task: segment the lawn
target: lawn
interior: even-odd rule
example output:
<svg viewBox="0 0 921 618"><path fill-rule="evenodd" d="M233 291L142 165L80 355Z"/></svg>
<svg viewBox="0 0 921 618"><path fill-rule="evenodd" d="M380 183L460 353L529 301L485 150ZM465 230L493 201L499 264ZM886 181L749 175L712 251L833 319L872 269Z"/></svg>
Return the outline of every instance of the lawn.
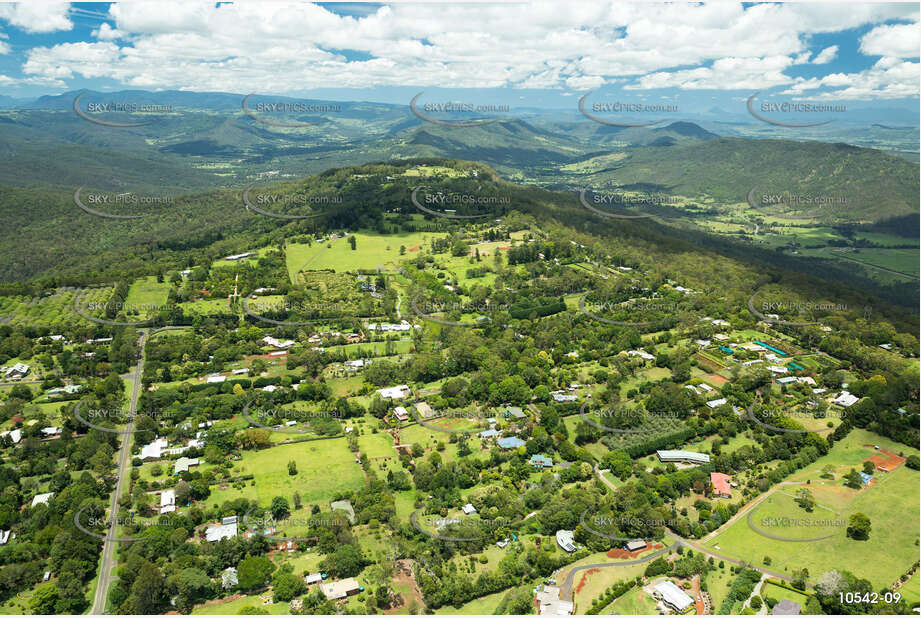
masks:
<svg viewBox="0 0 921 618"><path fill-rule="evenodd" d="M168 281L158 282L156 276L147 276L135 280L130 287L125 301L126 313L132 314L136 312L140 315L145 317L152 313L156 313L157 309L166 306L170 285Z"/></svg>
<svg viewBox="0 0 921 618"><path fill-rule="evenodd" d="M480 615L493 615L504 595L509 591L505 590L499 592L475 599L457 608L451 605L447 605L435 610L435 614L462 615L467 615L471 616Z"/></svg>
<svg viewBox="0 0 921 618"><path fill-rule="evenodd" d="M294 276L298 271L306 269L313 270L331 269L337 272L356 271L360 269L372 270L380 268L387 270L396 270L396 266L399 261L412 257L413 248L425 246L429 239L437 235L430 233L405 233L386 235L359 233L354 234L356 241L356 249L352 250L347 237L310 245L289 243L286 248L286 259L289 276L295 281ZM401 257L400 246L406 247L406 253Z"/></svg>
<svg viewBox="0 0 921 618"><path fill-rule="evenodd" d="M600 613L604 615L655 615L659 613L655 601L650 595L645 592L641 586L635 586L602 610Z"/></svg>
<svg viewBox="0 0 921 618"><path fill-rule="evenodd" d="M916 607L921 599L921 570L917 570L914 574L899 590L903 598L909 603L911 607Z"/></svg>
<svg viewBox="0 0 921 618"><path fill-rule="evenodd" d="M251 480L241 489L231 487L218 491L213 491L205 504L205 508L241 497L257 499L261 506L268 506L274 496L284 496L290 500L295 491L299 492L305 504L314 503L326 505L334 492L357 488L363 482L363 474L359 465L354 462L354 454L349 451L345 439L326 439L299 443L281 445L258 451L247 451L240 462L236 462L233 472L235 476L249 474L256 474L255 486ZM297 473L294 477L289 475L287 467L290 460L296 461Z"/></svg>
<svg viewBox="0 0 921 618"><path fill-rule="evenodd" d="M196 607L191 613L193 614L212 615L236 615L244 607L249 605L264 609L273 615L281 615L290 613L290 608L288 602L264 604L259 595L249 595L233 600L221 603L215 603ZM271 592L263 594L271 596Z"/></svg>
<svg viewBox="0 0 921 618"><path fill-rule="evenodd" d="M840 478L819 482L816 471L829 464L839 467L856 467L874 451L858 446L865 443L885 445L888 441L862 430L853 430L845 440L835 444L830 453L810 465L813 494L817 501L833 510L817 508L811 513L806 513L787 496L774 494L770 500L756 507L753 522L760 527L761 518L782 515L799 518L847 520L852 513L861 512L870 517L872 528L869 540L857 541L846 537L843 529L829 538L811 542L779 542L760 535L750 529L745 516L707 543L710 547L718 546L723 553L759 564L768 556L774 569L788 573L803 567L808 568L812 582L825 571L845 566L857 576L870 580L874 588L889 586L917 560L918 532L916 526L905 526L906 519L917 518L919 495L918 473L903 466L888 474L879 474L879 479L873 486L857 491L843 488ZM791 538L815 537L830 533L820 529L793 526L780 529L773 527L767 531ZM782 491L795 495L796 486L785 486ZM909 451L903 446L892 450ZM858 554L862 559L852 560Z"/></svg>
<svg viewBox="0 0 921 618"><path fill-rule="evenodd" d="M763 599L767 597L773 598L779 601L784 600L789 600L798 603L801 607L805 607L809 597L808 595L802 594L774 584L767 580L762 587L760 595Z"/></svg>
<svg viewBox="0 0 921 618"><path fill-rule="evenodd" d="M728 594L733 580L735 576L730 569L731 565L726 565L724 561L724 569L715 568L708 573L706 581L707 587L712 603L712 607L719 608L722 603Z"/></svg>
<svg viewBox="0 0 921 618"><path fill-rule="evenodd" d="M645 571L647 563L620 567L607 567L595 570L581 571L576 574L573 583L573 590L575 606L574 613L583 613L591 607L592 602L602 594L612 584L627 580L631 580ZM616 562L603 554L601 562L605 561ZM556 578L562 583L561 578Z"/></svg>

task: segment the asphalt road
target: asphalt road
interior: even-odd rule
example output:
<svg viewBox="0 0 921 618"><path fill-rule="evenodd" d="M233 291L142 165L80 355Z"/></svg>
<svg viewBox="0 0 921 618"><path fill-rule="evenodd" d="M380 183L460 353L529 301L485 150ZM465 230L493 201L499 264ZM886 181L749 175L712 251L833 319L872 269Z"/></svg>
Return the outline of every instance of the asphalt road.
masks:
<svg viewBox="0 0 921 618"><path fill-rule="evenodd" d="M93 614L103 614L110 585L115 578L112 572L116 564L115 553L117 543L116 538L116 523L118 516L118 498L122 495L123 484L129 475L131 456L130 457L133 423L133 418L137 410L137 404L140 392L144 361L144 355L143 351L150 333L147 329L141 329L138 344L141 353L133 377L133 384L129 407L129 421L125 428L125 433L121 434L121 443L118 455L118 468L116 484L111 500L109 526L103 548L102 561L99 568L98 582L91 612Z"/></svg>

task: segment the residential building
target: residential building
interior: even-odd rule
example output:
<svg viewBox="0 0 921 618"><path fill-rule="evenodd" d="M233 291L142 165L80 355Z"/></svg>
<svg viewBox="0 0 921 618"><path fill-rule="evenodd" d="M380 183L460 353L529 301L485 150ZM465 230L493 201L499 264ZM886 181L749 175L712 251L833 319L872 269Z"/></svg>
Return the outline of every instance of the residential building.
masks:
<svg viewBox="0 0 921 618"><path fill-rule="evenodd" d="M679 613L682 613L694 604L694 600L689 596L679 587L671 581L667 580L656 584L653 588L655 597L671 609Z"/></svg>
<svg viewBox="0 0 921 618"><path fill-rule="evenodd" d="M209 527L205 530L206 540L209 542L216 542L222 539L227 539L237 537L237 523L234 521L233 523L217 525Z"/></svg>
<svg viewBox="0 0 921 618"><path fill-rule="evenodd" d="M277 349L287 350L296 344L293 340L286 340L282 341L270 336L266 336L261 340L266 344Z"/></svg>
<svg viewBox="0 0 921 618"><path fill-rule="evenodd" d="M506 414L507 417L511 416L517 419L522 419L526 418L526 414L523 412L522 408L514 406L508 406Z"/></svg>
<svg viewBox="0 0 921 618"><path fill-rule="evenodd" d="M346 500L333 501L330 505L331 510L339 510L344 511L350 523L354 525L356 522L356 517L352 506L349 500Z"/></svg>
<svg viewBox="0 0 921 618"><path fill-rule="evenodd" d="M730 482L732 478L727 474L716 472L710 472L710 481L713 488L713 493L715 497L730 498L732 497Z"/></svg>
<svg viewBox="0 0 921 618"><path fill-rule="evenodd" d="M575 552L578 548L574 542L574 531L570 530L558 530L555 535L558 546L566 552L571 553Z"/></svg>
<svg viewBox="0 0 921 618"><path fill-rule="evenodd" d="M238 585L238 578L237 569L234 567L229 567L222 572L222 588L225 590L232 589Z"/></svg>
<svg viewBox="0 0 921 618"><path fill-rule="evenodd" d="M319 587L328 600L336 600L345 598L358 593L363 589L354 578L348 578L337 582L320 583Z"/></svg>
<svg viewBox="0 0 921 618"><path fill-rule="evenodd" d="M377 392L383 399L402 399L410 394L410 390L408 386L404 384L388 388L378 389Z"/></svg>
<svg viewBox="0 0 921 618"><path fill-rule="evenodd" d="M28 374L30 370L30 366L26 364L22 363L17 363L6 370L5 374L5 378L10 379L18 379L24 377Z"/></svg>
<svg viewBox="0 0 921 618"><path fill-rule="evenodd" d="M175 498L175 489L168 489L161 492L160 497L160 514L172 512L176 511Z"/></svg>
<svg viewBox="0 0 921 618"><path fill-rule="evenodd" d="M193 458L181 457L174 463L174 475L177 475L183 472L187 472L190 467L199 465L199 458Z"/></svg>
<svg viewBox="0 0 921 618"><path fill-rule="evenodd" d="M632 552L640 550L646 548L647 544L645 540L641 539L634 539L626 542L624 546L626 550Z"/></svg>
<svg viewBox="0 0 921 618"><path fill-rule="evenodd" d="M542 454L535 454L530 457L529 463L533 466L539 468L553 468L553 462L552 458Z"/></svg>
<svg viewBox="0 0 921 618"><path fill-rule="evenodd" d="M428 403L423 401L415 404L416 411L421 418L425 419L429 419L435 417L435 412L432 407Z"/></svg>
<svg viewBox="0 0 921 618"><path fill-rule="evenodd" d="M727 403L729 401L725 398L720 398L706 402L706 405L712 409L716 408Z"/></svg>
<svg viewBox="0 0 921 618"><path fill-rule="evenodd" d="M394 410L394 416L400 421L407 421L409 418L409 414L405 407L397 406Z"/></svg>
<svg viewBox="0 0 921 618"><path fill-rule="evenodd" d="M832 402L843 407L849 407L856 403L860 398L844 390Z"/></svg>
<svg viewBox="0 0 921 618"><path fill-rule="evenodd" d="M661 462L676 462L696 464L705 464L710 462L710 456L707 454L681 450L660 450L656 453Z"/></svg>
<svg viewBox="0 0 921 618"><path fill-rule="evenodd" d="M505 437L497 439L497 443L500 448L507 450L517 448L525 445L524 441L516 437Z"/></svg>
<svg viewBox="0 0 921 618"><path fill-rule="evenodd" d="M787 599L783 599L776 604L772 610L771 615L799 615L802 609L800 604Z"/></svg>
<svg viewBox="0 0 921 618"><path fill-rule="evenodd" d="M31 503L31 507L35 507L39 504L43 504L47 505L49 500L55 494L52 492L46 493L35 495Z"/></svg>
<svg viewBox="0 0 921 618"><path fill-rule="evenodd" d="M542 589L537 592L536 598L539 608L540 615L568 615L572 614L574 608L572 602L560 600L560 588L556 586L544 585Z"/></svg>
<svg viewBox="0 0 921 618"><path fill-rule="evenodd" d="M163 456L163 452L168 446L168 441L164 438L159 438L142 447L138 458L142 460L147 459L158 459Z"/></svg>
<svg viewBox="0 0 921 618"><path fill-rule="evenodd" d="M463 513L467 515L471 515L477 513L477 512L474 506L470 503L464 505L461 509Z"/></svg>

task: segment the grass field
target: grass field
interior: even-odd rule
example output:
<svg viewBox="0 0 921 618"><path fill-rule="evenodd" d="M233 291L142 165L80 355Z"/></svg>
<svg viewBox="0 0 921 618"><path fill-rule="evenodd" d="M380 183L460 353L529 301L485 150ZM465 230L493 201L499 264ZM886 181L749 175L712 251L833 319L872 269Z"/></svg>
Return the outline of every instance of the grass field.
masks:
<svg viewBox="0 0 921 618"><path fill-rule="evenodd" d="M765 581L762 587L760 595L763 599L769 597L776 599L779 601L786 599L797 603L803 608L810 597L808 595L802 594L774 584L769 581Z"/></svg>
<svg viewBox="0 0 921 618"><path fill-rule="evenodd" d="M475 599L457 608L451 605L447 605L435 610L435 614L458 615L492 615L501 601L503 597L509 591L502 591Z"/></svg>
<svg viewBox="0 0 921 618"><path fill-rule="evenodd" d="M347 237L311 245L293 243L286 246L286 262L289 275L294 283L294 276L300 269L315 270L332 269L338 272L354 271L360 269L374 269L395 270L398 261L411 258L413 254L412 248L426 245L429 239L437 235L429 233L405 233L386 235L355 233L356 249L352 250ZM400 256L400 246L406 246L406 256Z"/></svg>
<svg viewBox="0 0 921 618"><path fill-rule="evenodd" d="M256 474L255 486L248 480L243 490L231 487L218 491L214 491L205 503L206 507L241 497L257 499L261 506L268 506L274 496L284 496L290 500L295 490L300 493L305 503L318 503L326 506L334 492L358 487L362 483L363 475L344 439L330 439L282 445L258 451L247 451L240 462L235 463L234 475ZM295 460L297 467L297 475L289 476L287 468L289 460Z"/></svg>
<svg viewBox="0 0 921 618"><path fill-rule="evenodd" d="M635 586L629 590L623 595L604 608L600 613L603 615L655 615L659 613L655 601L650 595L645 592L641 586Z"/></svg>
<svg viewBox="0 0 921 618"><path fill-rule="evenodd" d="M899 590L902 596L912 607L916 607L921 601L921 570L917 570L914 574Z"/></svg>
<svg viewBox="0 0 921 618"><path fill-rule="evenodd" d="M879 474L876 484L858 491L844 488L839 477L830 481L819 480L818 471L830 463L842 472L858 465L874 453L872 449L862 448L861 444L881 444L886 448L888 441L862 430L853 430L845 440L835 444L829 454L813 463L805 472L793 478L810 478L813 494L817 501L832 510L818 508L812 513L806 513L787 496L774 494L770 500L756 507L753 522L758 525L762 517L782 516L813 519L840 519L846 521L852 513L861 512L870 518L873 527L868 540L858 541L847 538L843 529L830 538L809 542L781 542L759 535L750 529L745 516L707 543L709 547L719 546L721 552L759 564L769 555L774 569L789 573L803 567L807 567L813 580L825 572L843 566L858 576L870 580L875 588L890 586L917 558L918 531L915 525L907 523L916 512L919 499L918 473L903 466L888 474ZM773 527L767 531L790 538L812 538L827 534L821 530L793 526L779 530ZM785 486L781 490L794 495L798 486ZM909 450L903 446L892 448L895 452ZM860 560L852 560L855 555L861 556Z"/></svg>
<svg viewBox="0 0 921 618"><path fill-rule="evenodd" d="M612 584L626 580L630 580L643 573L647 565L641 564L619 567L605 567L596 571L590 570L577 573L573 583L573 590L575 606L574 613L584 613L589 609L593 601L603 593ZM602 554L602 559L594 562L615 561ZM559 577L557 581L563 581Z"/></svg>
<svg viewBox="0 0 921 618"><path fill-rule="evenodd" d="M717 567L709 572L706 579L707 589L710 594L713 608L719 608L722 603L728 594L734 577L729 565L724 564L723 570Z"/></svg>
<svg viewBox="0 0 921 618"><path fill-rule="evenodd" d="M166 305L170 285L167 281L157 282L156 276L147 276L134 281L129 289L125 302L128 313L136 313L143 317L156 312L158 308Z"/></svg>
<svg viewBox="0 0 921 618"><path fill-rule="evenodd" d="M235 615L244 607L248 605L267 610L269 614L278 615L286 614L290 613L289 602L264 604L259 595L249 595L234 600L221 603L215 603L194 608L191 614L210 615ZM271 596L271 592L263 594Z"/></svg>

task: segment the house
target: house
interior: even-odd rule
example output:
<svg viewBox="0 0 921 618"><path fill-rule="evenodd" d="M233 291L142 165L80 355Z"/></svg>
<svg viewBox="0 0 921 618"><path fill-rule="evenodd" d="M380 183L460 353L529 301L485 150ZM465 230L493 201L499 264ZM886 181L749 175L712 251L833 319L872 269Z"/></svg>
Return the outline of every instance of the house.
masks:
<svg viewBox="0 0 921 618"><path fill-rule="evenodd" d="M569 402L573 402L578 399L577 395L571 394L566 394L561 391L556 392L552 393L553 400L559 403Z"/></svg>
<svg viewBox="0 0 921 618"><path fill-rule="evenodd" d="M63 387L53 388L48 390L46 394L50 397L55 397L59 396L77 394L82 390L83 386L81 385L67 385Z"/></svg>
<svg viewBox="0 0 921 618"><path fill-rule="evenodd" d="M695 342L697 345L703 348L707 347L711 344L711 340L701 339L696 339Z"/></svg>
<svg viewBox="0 0 921 618"><path fill-rule="evenodd" d="M61 429L57 427L46 427L41 429L41 433L46 437L50 437L57 436L61 434Z"/></svg>
<svg viewBox="0 0 921 618"><path fill-rule="evenodd" d="M784 598L775 605L771 613L773 615L799 615L802 608L800 604Z"/></svg>
<svg viewBox="0 0 921 618"><path fill-rule="evenodd" d="M539 468L553 468L553 462L552 458L542 454L535 454L530 457L529 463L533 466Z"/></svg>
<svg viewBox="0 0 921 618"><path fill-rule="evenodd" d="M18 379L23 377L28 374L30 370L30 366L26 364L22 363L17 363L11 367L6 370L5 377L8 379Z"/></svg>
<svg viewBox="0 0 921 618"><path fill-rule="evenodd" d="M226 590L234 588L238 585L238 578L237 569L234 567L229 567L222 572L222 588Z"/></svg>
<svg viewBox="0 0 921 618"><path fill-rule="evenodd" d="M812 391L813 394L822 394L828 391L824 388L813 388Z"/></svg>
<svg viewBox="0 0 921 618"><path fill-rule="evenodd" d="M325 583L320 583L319 587L328 600L336 600L345 598L358 593L363 589L354 578L348 578L340 581Z"/></svg>
<svg viewBox="0 0 921 618"><path fill-rule="evenodd" d="M508 406L506 413L506 417L510 416L519 419L525 419L526 415L520 407Z"/></svg>
<svg viewBox="0 0 921 618"><path fill-rule="evenodd" d="M279 389L280 388L276 385L267 385L261 389L262 391L272 393Z"/></svg>
<svg viewBox="0 0 921 618"><path fill-rule="evenodd" d="M7 544L10 539L11 534L11 530L0 531L0 546Z"/></svg>
<svg viewBox="0 0 921 618"><path fill-rule="evenodd" d="M536 601L539 607L539 613L542 615L568 615L572 614L574 607L572 602L560 600L560 588L556 586L544 585L542 589L536 593Z"/></svg>
<svg viewBox="0 0 921 618"><path fill-rule="evenodd" d="M505 437L497 439L497 443L499 447L506 450L513 449L526 445L524 441L516 437Z"/></svg>
<svg viewBox="0 0 921 618"><path fill-rule="evenodd" d="M630 356L638 356L643 359L647 361L655 361L655 356L644 351L640 350L631 350L626 353Z"/></svg>
<svg viewBox="0 0 921 618"><path fill-rule="evenodd" d="M199 465L199 458L193 458L181 457L174 463L174 475L177 475L183 472L187 472L190 467Z"/></svg>
<svg viewBox="0 0 921 618"><path fill-rule="evenodd" d="M653 588L653 593L654 597L661 601L669 608L679 613L682 613L694 604L694 600L689 596L679 587L671 581L667 580L656 584Z"/></svg>
<svg viewBox="0 0 921 618"><path fill-rule="evenodd" d="M342 500L331 502L330 507L332 511L339 510L344 511L350 523L354 525L356 522L356 517L352 506L349 500Z"/></svg>
<svg viewBox="0 0 921 618"><path fill-rule="evenodd" d="M380 323L382 324L369 323L367 327L369 331L388 332L405 332L410 330L411 326L409 322L403 319L400 324Z"/></svg>
<svg viewBox="0 0 921 618"><path fill-rule="evenodd" d="M861 479L863 485L870 485L870 484L874 479L875 478L871 475L867 474L864 472L859 472Z"/></svg>
<svg viewBox="0 0 921 618"><path fill-rule="evenodd" d="M714 335L713 334L713 338L719 341L723 342L727 341L731 338L725 334L719 333Z"/></svg>
<svg viewBox="0 0 921 618"><path fill-rule="evenodd" d="M627 541L624 545L625 549L630 552L638 551L647 547L646 541L642 539L635 539Z"/></svg>
<svg viewBox="0 0 921 618"><path fill-rule="evenodd" d="M296 343L292 340L286 340L282 341L270 336L266 336L261 340L266 344L278 349L286 350L292 347Z"/></svg>
<svg viewBox="0 0 921 618"><path fill-rule="evenodd" d="M762 363L764 361L761 359L756 359L754 360L746 361L742 363L742 366L751 366L753 365Z"/></svg>
<svg viewBox="0 0 921 618"><path fill-rule="evenodd" d="M218 375L209 375L206 379L206 383L212 384L217 383L222 383L226 381L226 376Z"/></svg>
<svg viewBox="0 0 921 618"><path fill-rule="evenodd" d="M394 416L400 421L407 421L409 418L409 413L405 408L401 406L397 406L394 410Z"/></svg>
<svg viewBox="0 0 921 618"><path fill-rule="evenodd" d="M656 453L661 462L676 462L696 464L705 464L710 462L710 456L706 454L680 450L660 450Z"/></svg>
<svg viewBox="0 0 921 618"><path fill-rule="evenodd" d="M159 438L142 447L138 457L142 460L147 459L158 459L163 456L163 452L168 446L168 441L164 438Z"/></svg>
<svg viewBox="0 0 921 618"><path fill-rule="evenodd" d="M713 494L717 497L728 498L732 497L730 484L731 478L729 475L716 472L710 472L710 481L713 488Z"/></svg>
<svg viewBox="0 0 921 618"><path fill-rule="evenodd" d="M54 495L51 491L50 493L45 493L34 496L31 503L31 507L35 507L39 504L43 504L47 505L50 499Z"/></svg>
<svg viewBox="0 0 921 618"><path fill-rule="evenodd" d="M769 371L776 374L785 374L789 372L788 368L780 366L773 365L768 367Z"/></svg>
<svg viewBox="0 0 921 618"><path fill-rule="evenodd" d="M728 400L725 398L720 398L706 402L706 405L712 409L714 409L722 405L726 404Z"/></svg>
<svg viewBox="0 0 921 618"><path fill-rule="evenodd" d="M239 368L241 369L236 369L232 370L232 374L235 375L244 375L249 373L251 369L247 368Z"/></svg>
<svg viewBox="0 0 921 618"><path fill-rule="evenodd" d="M494 438L500 435L500 432L494 429L483 430L479 435L481 439L489 439Z"/></svg>
<svg viewBox="0 0 921 618"><path fill-rule="evenodd" d="M113 341L113 337L102 337L104 338L87 339L85 343L89 345L104 343L107 343Z"/></svg>
<svg viewBox="0 0 921 618"><path fill-rule="evenodd" d="M168 489L161 492L160 497L160 514L172 512L176 511L175 498L175 489Z"/></svg>
<svg viewBox="0 0 921 618"><path fill-rule="evenodd" d="M371 362L363 359L359 359L357 360L347 360L344 364L347 370L356 371L362 368Z"/></svg>
<svg viewBox="0 0 921 618"><path fill-rule="evenodd" d="M571 553L575 552L578 548L574 542L574 531L570 530L558 530L555 535L558 546L566 552Z"/></svg>
<svg viewBox="0 0 921 618"><path fill-rule="evenodd" d="M707 384L703 383L702 383L698 385L700 389L706 392L710 392L714 390L712 387Z"/></svg>
<svg viewBox="0 0 921 618"><path fill-rule="evenodd" d="M778 384L785 385L798 382L797 377L791 376L785 376L787 377L778 378L776 381Z"/></svg>
<svg viewBox="0 0 921 618"><path fill-rule="evenodd" d="M844 390L832 402L842 407L849 407L856 403L860 398Z"/></svg>
<svg viewBox="0 0 921 618"><path fill-rule="evenodd" d="M14 444L18 444L22 438L21 430L17 429L13 429L13 430L1 432L0 436L9 436L11 440Z"/></svg>
<svg viewBox="0 0 921 618"><path fill-rule="evenodd" d="M477 512L474 506L470 503L464 505L461 509L465 515L471 515L477 513Z"/></svg>
<svg viewBox="0 0 921 618"><path fill-rule="evenodd" d="M304 579L306 584L310 585L322 582L323 577L320 572L316 572L311 574L305 574Z"/></svg>
<svg viewBox="0 0 921 618"><path fill-rule="evenodd" d="M247 253L236 254L224 257L223 259L229 261L234 261L247 258L248 256L256 255L252 252L245 252Z"/></svg>
<svg viewBox="0 0 921 618"><path fill-rule="evenodd" d="M377 392L383 399L402 399L410 394L410 390L408 386L404 384L388 388L378 389Z"/></svg>
<svg viewBox="0 0 921 618"><path fill-rule="evenodd" d="M206 540L209 542L216 542L222 539L227 539L237 537L237 524L235 520L233 523L211 526L205 530Z"/></svg>

